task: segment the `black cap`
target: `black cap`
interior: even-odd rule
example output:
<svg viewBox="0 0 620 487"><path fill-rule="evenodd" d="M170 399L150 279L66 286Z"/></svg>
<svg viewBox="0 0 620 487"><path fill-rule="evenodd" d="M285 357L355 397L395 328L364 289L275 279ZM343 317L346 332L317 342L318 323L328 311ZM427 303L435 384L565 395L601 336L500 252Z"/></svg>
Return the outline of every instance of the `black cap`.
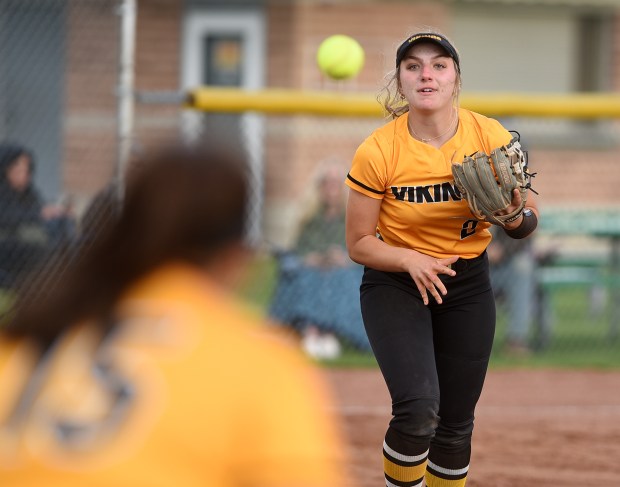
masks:
<svg viewBox="0 0 620 487"><path fill-rule="evenodd" d="M431 42L436 44L443 48L454 61L458 71L460 72L460 63L458 53L454 47L443 35L435 33L419 33L411 36L402 43L397 50L396 57L396 67L398 67L410 48L416 44L422 42Z"/></svg>

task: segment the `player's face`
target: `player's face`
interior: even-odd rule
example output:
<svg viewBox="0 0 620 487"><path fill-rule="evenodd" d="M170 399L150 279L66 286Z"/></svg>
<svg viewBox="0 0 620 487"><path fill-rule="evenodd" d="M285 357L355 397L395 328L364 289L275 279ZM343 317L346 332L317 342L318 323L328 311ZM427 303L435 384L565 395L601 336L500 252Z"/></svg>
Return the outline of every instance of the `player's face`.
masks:
<svg viewBox="0 0 620 487"><path fill-rule="evenodd" d="M343 178L339 171L335 169L332 169L326 172L321 182L320 191L322 202L331 208L340 208L344 202L343 195L344 188Z"/></svg>
<svg viewBox="0 0 620 487"><path fill-rule="evenodd" d="M9 183L15 190L20 191L25 190L30 182L30 161L27 155L21 155L17 160L7 171L6 177Z"/></svg>
<svg viewBox="0 0 620 487"><path fill-rule="evenodd" d="M456 91L457 74L454 62L442 48L432 43L421 43L412 47L400 64L400 85L401 91L411 108L423 111L436 111L447 108L451 109Z"/></svg>

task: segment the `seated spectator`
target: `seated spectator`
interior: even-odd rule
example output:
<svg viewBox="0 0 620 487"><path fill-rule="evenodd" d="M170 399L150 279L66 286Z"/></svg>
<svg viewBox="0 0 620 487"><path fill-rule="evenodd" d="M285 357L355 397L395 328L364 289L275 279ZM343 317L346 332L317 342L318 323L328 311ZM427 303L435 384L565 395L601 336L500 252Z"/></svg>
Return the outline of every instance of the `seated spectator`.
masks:
<svg viewBox="0 0 620 487"><path fill-rule="evenodd" d="M293 249L278 254L280 269L279 279L270 307L271 318L295 328L302 335L302 346L309 354L318 358L335 358L340 351L336 338L356 348L370 350L362 322L359 300L359 289L362 273L362 267L352 262L348 257L345 245L345 216L344 179L346 171L337 164L329 163L321 173L317 186L318 205L302 223Z"/></svg>
<svg viewBox="0 0 620 487"><path fill-rule="evenodd" d="M60 205L45 205L33 182L33 177L35 165L32 153L20 145L5 143L0 145L0 286L12 287L19 277L33 270L49 250L55 249L69 240L73 230L73 219L70 208Z"/></svg>

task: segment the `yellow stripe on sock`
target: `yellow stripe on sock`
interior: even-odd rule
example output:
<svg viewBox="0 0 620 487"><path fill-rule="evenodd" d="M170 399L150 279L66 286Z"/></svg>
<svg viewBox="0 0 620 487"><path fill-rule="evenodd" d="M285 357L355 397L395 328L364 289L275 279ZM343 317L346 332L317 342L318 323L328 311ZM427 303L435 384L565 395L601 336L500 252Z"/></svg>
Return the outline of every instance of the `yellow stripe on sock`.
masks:
<svg viewBox="0 0 620 487"><path fill-rule="evenodd" d="M412 466L402 466L394 463L384 456L384 471L389 477L402 482L411 482L423 478L426 468L426 461L418 465Z"/></svg>
<svg viewBox="0 0 620 487"><path fill-rule="evenodd" d="M426 487L464 487L466 483L466 478L455 480L449 480L440 478L427 471L425 475Z"/></svg>

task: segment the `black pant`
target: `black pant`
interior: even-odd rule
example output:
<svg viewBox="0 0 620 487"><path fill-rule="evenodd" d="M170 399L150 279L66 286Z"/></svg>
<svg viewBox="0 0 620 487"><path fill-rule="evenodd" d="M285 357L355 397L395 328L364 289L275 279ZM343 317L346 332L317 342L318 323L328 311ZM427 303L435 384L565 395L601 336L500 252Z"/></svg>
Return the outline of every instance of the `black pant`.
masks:
<svg viewBox="0 0 620 487"><path fill-rule="evenodd" d="M466 261L460 259L453 267L457 273L454 277L440 275L449 292L438 305L431 296L429 305L425 306L412 278L406 273L389 273L366 268L361 287L361 306L366 332L392 398L392 419L385 439L389 446L405 455L420 454L430 447L429 460L446 468L462 468L468 466L475 407L482 390L492 346L495 327L495 304L489 277L488 259L485 253L477 258Z"/></svg>

